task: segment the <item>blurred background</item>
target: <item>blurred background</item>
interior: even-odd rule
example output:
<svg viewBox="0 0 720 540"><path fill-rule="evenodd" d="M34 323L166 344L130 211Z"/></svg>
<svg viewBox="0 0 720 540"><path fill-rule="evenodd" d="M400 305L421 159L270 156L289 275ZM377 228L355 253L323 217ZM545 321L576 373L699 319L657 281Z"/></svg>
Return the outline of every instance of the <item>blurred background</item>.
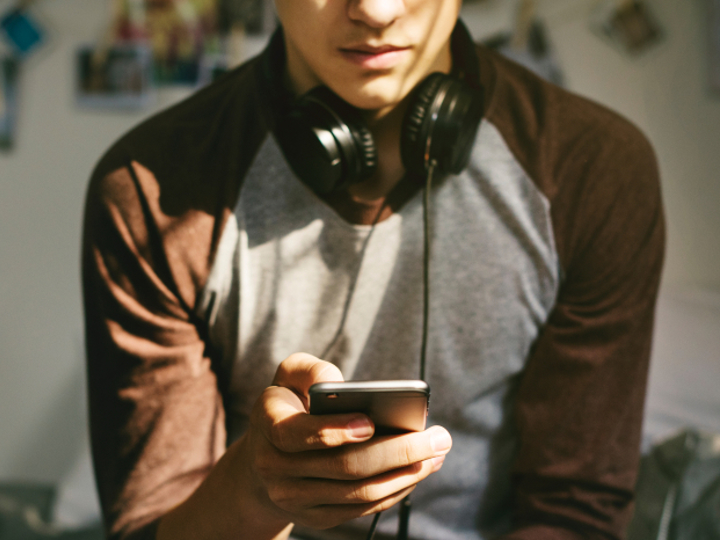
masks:
<svg viewBox="0 0 720 540"><path fill-rule="evenodd" d="M227 68L260 51L275 23L272 4L257 0L42 0L20 2L0 0L0 483L35 483L57 487L56 523L76 526L92 521L97 515L87 449L83 338L79 261L82 209L87 179L97 159L115 139L147 116L183 98ZM462 14L473 35L557 83L614 109L636 123L654 144L660 164L668 226L668 248L658 313L644 438L646 446L686 426L720 433L720 153L720 0L468 0Z"/></svg>

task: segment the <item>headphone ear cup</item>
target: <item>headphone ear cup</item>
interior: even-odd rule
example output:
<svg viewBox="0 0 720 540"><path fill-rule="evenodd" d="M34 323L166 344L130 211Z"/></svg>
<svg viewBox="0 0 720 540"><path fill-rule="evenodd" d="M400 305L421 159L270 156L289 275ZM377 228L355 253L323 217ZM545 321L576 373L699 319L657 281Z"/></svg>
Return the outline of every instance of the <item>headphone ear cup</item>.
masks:
<svg viewBox="0 0 720 540"><path fill-rule="evenodd" d="M369 129L362 119L355 124L348 124L355 137L355 140L359 147L359 168L357 176L350 180L349 184L358 182L366 179L372 175L376 170L378 161L377 152L373 137Z"/></svg>
<svg viewBox="0 0 720 540"><path fill-rule="evenodd" d="M443 78L441 73L433 73L424 80L420 84L414 91L404 118L401 133L401 158L408 173L424 175L425 170L423 165L425 158L427 133L430 123L426 120L435 96Z"/></svg>
<svg viewBox="0 0 720 540"><path fill-rule="evenodd" d="M433 73L420 83L414 92L403 121L401 140L401 154L404 165L409 174L423 178L427 172L431 162L436 161L436 171L445 174L459 174L467 165L483 111L482 97L462 81L443 73Z"/></svg>
<svg viewBox="0 0 720 540"><path fill-rule="evenodd" d="M321 85L300 97L295 105L276 126L275 135L286 159L296 175L318 194L326 194L366 179L374 173L377 165L377 152L373 139L358 110L346 103L328 88Z"/></svg>

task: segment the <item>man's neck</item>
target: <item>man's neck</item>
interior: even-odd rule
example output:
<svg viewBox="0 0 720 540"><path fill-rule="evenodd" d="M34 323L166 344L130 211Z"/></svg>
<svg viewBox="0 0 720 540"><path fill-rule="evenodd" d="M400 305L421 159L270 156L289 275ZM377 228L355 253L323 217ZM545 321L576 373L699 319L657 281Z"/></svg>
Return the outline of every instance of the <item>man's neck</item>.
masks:
<svg viewBox="0 0 720 540"><path fill-rule="evenodd" d="M405 169L402 163L400 148L400 136L404 114L407 107L407 97L403 102L387 111L380 112L376 111L367 112L366 121L373 137L377 151L378 165L375 173L365 181L352 185L348 189L351 195L357 199L369 201L385 198L404 176Z"/></svg>

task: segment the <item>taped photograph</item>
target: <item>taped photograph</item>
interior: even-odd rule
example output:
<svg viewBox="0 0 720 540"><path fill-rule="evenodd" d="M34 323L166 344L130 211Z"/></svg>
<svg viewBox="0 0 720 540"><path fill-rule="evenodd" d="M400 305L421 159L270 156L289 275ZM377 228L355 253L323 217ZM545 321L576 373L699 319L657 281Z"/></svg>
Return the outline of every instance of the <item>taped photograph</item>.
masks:
<svg viewBox="0 0 720 540"><path fill-rule="evenodd" d="M157 85L197 85L200 79L202 58L206 54L210 54L220 49L216 39L217 33L217 0L151 0L146 3L143 19L147 42L151 47L154 70L154 80ZM126 36L118 35L120 41L134 36Z"/></svg>
<svg viewBox="0 0 720 540"><path fill-rule="evenodd" d="M8 150L12 148L15 140L15 131L17 112L17 85L19 65L16 59L9 57L0 57L0 150Z"/></svg>
<svg viewBox="0 0 720 540"><path fill-rule="evenodd" d="M598 5L593 12L591 19L591 27L595 33L606 39L622 51L632 56L636 56L647 51L662 40L663 34L661 28L646 2L641 0L617 1L606 0Z"/></svg>
<svg viewBox="0 0 720 540"><path fill-rule="evenodd" d="M229 33L234 29L241 28L247 35L255 35L267 32L268 14L267 6L269 3L264 0L218 0L218 24L222 33Z"/></svg>
<svg viewBox="0 0 720 540"><path fill-rule="evenodd" d="M32 53L42 45L47 39L47 34L45 28L39 21L36 16L26 9L14 8L0 15L0 33L5 41L10 47L14 55L20 58L24 58Z"/></svg>
<svg viewBox="0 0 720 540"><path fill-rule="evenodd" d="M76 86L76 101L79 106L92 108L137 109L149 105L153 99L152 84L152 60L149 48L141 45L124 45L105 48L84 47L78 50L76 60L77 81Z"/></svg>
<svg viewBox="0 0 720 540"><path fill-rule="evenodd" d="M720 94L720 0L707 0L709 15L708 19L709 23L708 31L709 33L709 71L710 87L712 91Z"/></svg>

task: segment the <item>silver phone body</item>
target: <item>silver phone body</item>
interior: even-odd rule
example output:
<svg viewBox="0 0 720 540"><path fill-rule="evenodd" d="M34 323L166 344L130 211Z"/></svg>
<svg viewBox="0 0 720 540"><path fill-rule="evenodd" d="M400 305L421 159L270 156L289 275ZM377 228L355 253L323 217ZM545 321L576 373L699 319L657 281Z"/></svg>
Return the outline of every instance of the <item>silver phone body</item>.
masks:
<svg viewBox="0 0 720 540"><path fill-rule="evenodd" d="M375 425L375 434L393 434L425 430L429 405L430 389L426 382L415 380L390 380L388 381L371 381L319 383L310 386L309 393L311 414L336 414L360 412L369 416Z"/></svg>

